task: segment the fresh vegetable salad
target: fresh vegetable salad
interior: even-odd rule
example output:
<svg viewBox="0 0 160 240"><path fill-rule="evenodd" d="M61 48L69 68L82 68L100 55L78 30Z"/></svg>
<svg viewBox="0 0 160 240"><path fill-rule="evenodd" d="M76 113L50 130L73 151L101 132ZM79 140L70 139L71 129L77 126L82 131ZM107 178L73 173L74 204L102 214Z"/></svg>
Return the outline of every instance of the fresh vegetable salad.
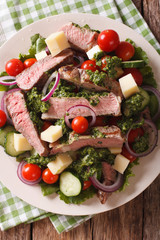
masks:
<svg viewBox="0 0 160 240"><path fill-rule="evenodd" d="M17 170L18 179L25 184L32 185L39 184L44 196L55 193L66 203L80 204L96 194L102 204L106 202L109 196L114 192L125 190L129 177L135 175L131 172L133 166L141 163L139 158L150 154L157 145L160 110L160 96L154 76L146 53L130 39L123 41L115 30L107 29L101 32L92 29L87 25L82 27L77 24L70 22L61 27L57 32L53 33L45 38L38 33L31 37L31 46L26 54L20 53L17 59L8 59L0 78L0 85L1 91L5 91L1 101L0 120L0 143L4 148L5 153L15 158L19 163Z"/></svg>

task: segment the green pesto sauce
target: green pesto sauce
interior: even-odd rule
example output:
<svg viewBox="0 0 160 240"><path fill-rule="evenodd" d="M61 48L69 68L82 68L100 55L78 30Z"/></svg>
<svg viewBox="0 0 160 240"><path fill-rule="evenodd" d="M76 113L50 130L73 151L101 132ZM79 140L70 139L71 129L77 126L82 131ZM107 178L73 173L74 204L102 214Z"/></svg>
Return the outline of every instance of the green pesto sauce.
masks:
<svg viewBox="0 0 160 240"><path fill-rule="evenodd" d="M129 117L139 114L139 113L142 109L142 106L144 98L140 93L137 93L133 95L122 103L122 107L124 115L128 117Z"/></svg>
<svg viewBox="0 0 160 240"><path fill-rule="evenodd" d="M81 30L86 29L91 30L89 31L100 33L100 31L98 30L91 29L89 25L87 24L86 24L83 26L82 27L78 24L72 22L72 24L76 27L80 28Z"/></svg>
<svg viewBox="0 0 160 240"><path fill-rule="evenodd" d="M105 83L107 78L107 74L103 72L100 72L97 70L94 72L90 70L86 70L86 73L90 76L90 80L96 85L100 86L105 87Z"/></svg>
<svg viewBox="0 0 160 240"><path fill-rule="evenodd" d="M107 136L105 134L98 130L100 129L96 128L93 128L91 131L92 136L95 138L104 138ZM105 126L104 128L106 128Z"/></svg>
<svg viewBox="0 0 160 240"><path fill-rule="evenodd" d="M42 166L47 167L47 164L52 161L55 160L56 156L56 155L51 156L49 157L45 157L41 156L38 154L34 155L33 155L29 157L25 158L25 161L29 163L35 164L41 167Z"/></svg>
<svg viewBox="0 0 160 240"><path fill-rule="evenodd" d="M59 140L61 144L63 143L67 144L69 139L69 135L72 131L66 124L64 118L65 117L62 118L57 120L54 124L55 125L63 126L62 127L62 131L63 135Z"/></svg>
<svg viewBox="0 0 160 240"><path fill-rule="evenodd" d="M44 113L48 111L50 106L49 102L48 101L46 102L41 101L42 95L37 89L38 88L34 87L29 91L27 92L26 97L26 104L30 114L31 119L33 122L37 127L40 132L43 122L41 119L41 113Z"/></svg>
<svg viewBox="0 0 160 240"><path fill-rule="evenodd" d="M134 143L132 145L133 150L137 153L141 153L146 151L149 147L149 134L147 133L146 132L143 136L136 138Z"/></svg>
<svg viewBox="0 0 160 240"><path fill-rule="evenodd" d="M72 163L69 167L71 169L76 172L80 177L81 175L82 180L85 181L91 176L93 176L94 173L98 173L98 174L100 178L102 166L100 162L105 161L112 165L114 164L115 155L111 154L109 150L106 148L96 149L92 147L83 147L85 148L81 148L78 152L77 150L77 160Z"/></svg>
<svg viewBox="0 0 160 240"><path fill-rule="evenodd" d="M77 87L73 84L68 84L68 82L62 79L60 79L58 86L56 90L53 94L52 96L55 97L60 97L58 98L65 97L83 97L87 99L90 103L92 106L96 106L99 102L99 97L102 96L106 96L109 94L106 92L97 92L86 90L88 89L80 88L76 93ZM54 80L53 82L51 82L49 86L49 90L51 89L54 84Z"/></svg>
<svg viewBox="0 0 160 240"><path fill-rule="evenodd" d="M139 127L143 126L144 122L144 119L140 120L142 121L137 121L139 120L139 116L129 117L122 116L122 118L117 121L117 124L118 126L121 130L123 134L126 134L131 127L134 129Z"/></svg>

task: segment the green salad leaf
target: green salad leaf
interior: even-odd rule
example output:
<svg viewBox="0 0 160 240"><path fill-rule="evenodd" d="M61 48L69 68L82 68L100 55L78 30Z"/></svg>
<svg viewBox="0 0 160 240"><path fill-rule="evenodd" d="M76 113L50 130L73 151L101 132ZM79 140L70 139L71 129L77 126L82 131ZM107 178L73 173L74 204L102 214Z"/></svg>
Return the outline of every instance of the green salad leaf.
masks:
<svg viewBox="0 0 160 240"><path fill-rule="evenodd" d="M55 184L48 184L44 182L42 182L38 184L40 185L43 196L46 196L51 194L56 193L59 191L59 187L57 183Z"/></svg>

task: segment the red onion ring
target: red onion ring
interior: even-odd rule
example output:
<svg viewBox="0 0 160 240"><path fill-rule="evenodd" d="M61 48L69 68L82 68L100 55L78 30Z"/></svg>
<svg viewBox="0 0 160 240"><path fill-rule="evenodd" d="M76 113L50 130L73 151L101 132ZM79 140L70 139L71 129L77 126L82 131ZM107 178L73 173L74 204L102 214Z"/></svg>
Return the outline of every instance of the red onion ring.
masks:
<svg viewBox="0 0 160 240"><path fill-rule="evenodd" d="M92 117L92 121L90 122L89 127L93 126L96 120L96 115L92 108L89 107L85 105L75 105L71 107L67 110L67 111L64 118L65 120L66 125L70 128L72 129L71 124L69 120L69 119L68 115L76 109L78 108L82 108L89 109L91 112Z"/></svg>
<svg viewBox="0 0 160 240"><path fill-rule="evenodd" d="M55 83L54 85L48 94L41 99L41 101L46 101L52 96L58 85L60 78L60 74L57 72Z"/></svg>
<svg viewBox="0 0 160 240"><path fill-rule="evenodd" d="M74 55L74 58L78 60L79 63L76 65L76 67L80 67L84 61L84 58L81 56Z"/></svg>
<svg viewBox="0 0 160 240"><path fill-rule="evenodd" d="M50 77L49 77L42 90L42 94L45 95L47 91L47 89L49 85L52 81L55 77L56 79L56 72L53 72Z"/></svg>
<svg viewBox="0 0 160 240"><path fill-rule="evenodd" d="M155 122L160 116L160 93L156 88L149 86L145 86L147 85L141 87L144 89L144 90L152 92L157 98L158 102L158 110L156 114L152 117L152 120Z"/></svg>
<svg viewBox="0 0 160 240"><path fill-rule="evenodd" d="M116 180L115 183L114 183L111 185L105 185L103 184L99 181L97 179L94 174L93 176L89 178L91 181L94 187L100 190L105 192L109 192L109 193L117 191L123 184L124 180L123 178L123 174L120 173L119 172Z"/></svg>
<svg viewBox="0 0 160 240"><path fill-rule="evenodd" d="M6 106L5 101L6 94L7 95L13 92L21 90L18 88L14 88L16 89L12 89L4 93L3 97L2 95L1 104L1 110L4 111L7 117L7 122L12 125L13 125L13 123L10 117L9 116Z"/></svg>
<svg viewBox="0 0 160 240"><path fill-rule="evenodd" d="M40 182L42 178L41 176L39 179L38 179L34 181L29 181L23 178L22 173L22 171L23 167L28 163L24 161L21 161L18 166L17 171L17 175L20 180L24 183L28 185L34 185Z"/></svg>
<svg viewBox="0 0 160 240"><path fill-rule="evenodd" d="M47 45L45 49L47 55L50 55L51 54L49 49Z"/></svg>
<svg viewBox="0 0 160 240"><path fill-rule="evenodd" d="M125 143L125 145L127 149L130 154L136 157L143 157L149 154L153 151L157 144L158 138L158 131L154 123L150 120L144 120L144 123L150 126L154 135L154 140L153 138L152 144L146 151L141 153L137 153L133 151L132 150L129 145L128 141L128 137L130 132L132 129L131 127L129 131L128 131L126 136L127 140Z"/></svg>
<svg viewBox="0 0 160 240"><path fill-rule="evenodd" d="M10 76L3 76L1 77L0 78L0 84L6 86L11 86L17 84L16 79L15 81L16 77ZM13 81L4 82L7 80L15 80Z"/></svg>

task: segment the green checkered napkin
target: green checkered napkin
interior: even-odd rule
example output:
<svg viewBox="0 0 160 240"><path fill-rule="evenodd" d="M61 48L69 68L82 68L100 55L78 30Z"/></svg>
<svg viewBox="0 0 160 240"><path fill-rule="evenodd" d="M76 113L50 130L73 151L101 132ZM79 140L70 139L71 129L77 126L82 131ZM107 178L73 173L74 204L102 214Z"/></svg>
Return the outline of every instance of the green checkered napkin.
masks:
<svg viewBox="0 0 160 240"><path fill-rule="evenodd" d="M133 4L130 0L82 0L84 1L76 0L0 0L0 46L20 29L25 26L31 23L48 16L69 12L75 13L78 12L97 14L115 19L124 23L134 29L149 41L152 46L160 53L160 46L151 32L146 23ZM64 231L68 231L73 228L92 217L91 215L87 216L67 216L50 213L47 213L40 209L33 207L12 194L1 182L0 185L0 227L2 231L22 223L30 223L49 216L49 218L59 234Z"/></svg>

